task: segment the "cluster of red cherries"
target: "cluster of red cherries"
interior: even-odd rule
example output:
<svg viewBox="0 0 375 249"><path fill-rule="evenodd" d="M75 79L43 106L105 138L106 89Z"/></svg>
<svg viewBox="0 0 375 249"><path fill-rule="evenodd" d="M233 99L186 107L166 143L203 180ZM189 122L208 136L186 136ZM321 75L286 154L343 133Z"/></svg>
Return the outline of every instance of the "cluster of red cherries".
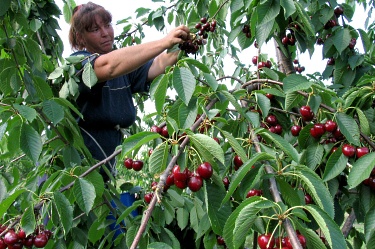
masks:
<svg viewBox="0 0 375 249"><path fill-rule="evenodd" d="M207 42L206 40L208 36L208 32L215 32L217 23L214 19L212 22L208 22L207 18L206 17L202 17L199 23L196 23L195 27L198 31L197 36L193 36L189 39L185 41L181 44L179 46L180 49L184 51L188 54L193 54L197 53L200 47L201 46L206 44Z"/></svg>
<svg viewBox="0 0 375 249"><path fill-rule="evenodd" d="M265 122L260 125L264 128L268 128L268 130L272 133L278 134L279 135L281 134L283 130L281 125L279 124L276 116L272 114L270 114L265 118Z"/></svg>
<svg viewBox="0 0 375 249"><path fill-rule="evenodd" d="M258 56L253 56L252 58L252 62L255 66L256 64L259 70L260 69L264 67L269 68L273 67L272 66L272 64L270 60L264 61L258 61L259 57L258 59Z"/></svg>
<svg viewBox="0 0 375 249"><path fill-rule="evenodd" d="M44 248L53 234L50 230L44 229L44 226L40 225L35 229L34 233L27 235L23 229L19 229L17 232L12 228L8 229L6 226L2 225L0 227L0 233L6 231L4 235L0 238L0 249L7 249L5 248L11 249L32 248L33 246L37 248Z"/></svg>
<svg viewBox="0 0 375 249"><path fill-rule="evenodd" d="M144 164L142 160L134 160L131 158L126 158L123 163L126 168L129 169L133 169L135 171L141 171L143 167Z"/></svg>
<svg viewBox="0 0 375 249"><path fill-rule="evenodd" d="M257 239L258 245L261 249L269 249L276 248L289 249L293 249L293 247L290 241L289 237L282 237L274 238L271 234L267 233L259 235ZM303 248L306 248L306 239L299 231L295 231L297 232L297 237L300 243Z"/></svg>
<svg viewBox="0 0 375 249"><path fill-rule="evenodd" d="M210 179L213 174L213 168L209 162L203 162L197 167L196 171L192 172L187 168L181 171L180 165L175 165L172 170L172 171L168 176L164 187L164 191L168 190L168 188L174 185L178 188L181 189L189 188L191 192L196 192L200 190L203 185L203 180ZM145 193L144 199L146 203L150 203L154 193ZM154 189L158 183L153 181L152 188Z"/></svg>
<svg viewBox="0 0 375 249"><path fill-rule="evenodd" d="M293 62L293 64L297 65L295 66L294 67L295 71L299 73L303 73L301 72L305 71L305 67L300 65L299 61L298 59L294 59Z"/></svg>
<svg viewBox="0 0 375 249"><path fill-rule="evenodd" d="M294 46L296 42L296 39L294 34L293 31L287 34L287 35L283 37L281 41L283 45L288 46L288 45L290 46Z"/></svg>
<svg viewBox="0 0 375 249"><path fill-rule="evenodd" d="M153 132L157 133L166 138L170 137L169 136L169 132L168 134L167 126L166 125L162 127L160 127L156 125L152 125L150 131Z"/></svg>
<svg viewBox="0 0 375 249"><path fill-rule="evenodd" d="M242 31L246 36L247 38L251 38L251 33L250 26L247 24L245 24L242 29Z"/></svg>

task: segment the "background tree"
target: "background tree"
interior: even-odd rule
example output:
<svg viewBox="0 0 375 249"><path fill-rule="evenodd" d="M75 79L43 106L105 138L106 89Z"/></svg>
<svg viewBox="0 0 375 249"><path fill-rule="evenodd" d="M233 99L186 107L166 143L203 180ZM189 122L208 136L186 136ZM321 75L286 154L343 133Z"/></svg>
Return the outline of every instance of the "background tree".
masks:
<svg viewBox="0 0 375 249"><path fill-rule="evenodd" d="M79 66L84 57L62 58L62 43L56 32L60 14L68 21L75 4L73 0L65 1L63 11L51 0L3 0L0 12L0 90L1 94L0 115L1 158L0 197L1 232L0 248L44 247L49 248L229 248L257 247L262 248L374 248L374 168L375 162L374 143L373 22L366 31L350 25L356 5L362 4L370 15L374 2L279 1L275 0L258 1L228 0L171 1L154 10L143 8L138 9L139 25L133 26L125 18L123 33L117 37L117 47L128 46L142 42L144 24L162 30L169 25L187 24L191 29L191 40L175 48L181 50L178 63L153 81L149 95L135 95L140 113L144 112L144 100L151 99L155 105L155 113L139 118L136 125L124 131L126 135L123 144L108 158L117 157L120 176L105 185L97 169L107 161L95 162L85 146L75 119L81 115L74 102L78 94L78 73L82 73L83 83L91 87L97 82L89 63L83 69ZM325 71L304 75L304 66L311 66L297 58L300 53L314 54L316 46L323 46L323 59L327 64ZM122 191L137 193L137 200L126 205L119 200ZM225 62L233 59L237 67L229 76L224 73ZM251 46L258 48L258 55L246 55L247 61L239 60L239 54L247 54ZM264 52L271 46L275 46L276 58L269 58ZM360 40L365 51L361 54L357 48Z"/></svg>

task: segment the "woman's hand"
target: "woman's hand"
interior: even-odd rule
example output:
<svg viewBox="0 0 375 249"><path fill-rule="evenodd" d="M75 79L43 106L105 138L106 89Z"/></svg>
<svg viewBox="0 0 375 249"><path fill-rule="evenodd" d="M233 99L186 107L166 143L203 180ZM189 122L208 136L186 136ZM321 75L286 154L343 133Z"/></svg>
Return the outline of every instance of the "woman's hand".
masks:
<svg viewBox="0 0 375 249"><path fill-rule="evenodd" d="M183 43L183 41L185 41L189 38L190 32L189 28L188 27L184 25L180 25L169 32L167 36L162 39L163 45L165 42L166 49L172 48L174 45Z"/></svg>

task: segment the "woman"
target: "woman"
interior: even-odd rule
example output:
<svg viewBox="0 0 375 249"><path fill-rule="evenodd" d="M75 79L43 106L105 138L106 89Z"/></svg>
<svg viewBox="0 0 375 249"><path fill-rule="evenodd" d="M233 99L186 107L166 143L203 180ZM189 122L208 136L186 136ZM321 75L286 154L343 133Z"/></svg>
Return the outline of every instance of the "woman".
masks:
<svg viewBox="0 0 375 249"><path fill-rule="evenodd" d="M189 29L183 25L174 29L163 38L158 40L138 45L113 50L114 36L114 31L111 24L112 18L111 14L100 5L90 2L78 6L74 9L69 34L69 39L72 47L76 52L72 55L83 55L88 56L96 53L100 56L94 56L91 62L98 80L97 84L91 89L80 83L80 94L77 103L84 117L79 122L85 143L94 158L98 160L103 160L113 153L115 149L122 142L123 137L118 127L128 127L134 123L136 116L136 112L132 97L133 93L148 91L150 82L156 77L164 72L166 67L175 64L178 52L168 53L164 51L182 42L189 37ZM114 173L114 159L108 163Z"/></svg>

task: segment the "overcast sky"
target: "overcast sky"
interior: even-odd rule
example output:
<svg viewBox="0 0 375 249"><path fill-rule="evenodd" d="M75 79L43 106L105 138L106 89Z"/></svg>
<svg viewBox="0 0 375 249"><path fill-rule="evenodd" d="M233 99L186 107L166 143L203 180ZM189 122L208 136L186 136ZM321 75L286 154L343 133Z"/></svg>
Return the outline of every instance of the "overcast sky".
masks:
<svg viewBox="0 0 375 249"><path fill-rule="evenodd" d="M149 8L153 10L165 3L162 2L154 2L151 0L91 0L95 3L103 6L112 13L115 35L119 35L121 32L121 28L115 25L117 21L129 17L133 17L131 23L139 23L139 20L135 20L135 10L140 7ZM321 53L322 46L316 46L316 50L312 60L307 53L299 55L301 66L306 66L306 72L311 73L318 71L322 73L327 63L322 62L322 51ZM64 43L65 48L64 50L63 57L67 57L72 53L68 40L69 25L64 20L62 15L59 23L62 30L58 32ZM351 25L356 28L360 28L364 29L364 23L367 16L363 12L363 7L358 6L354 16ZM147 35L144 41L148 41L150 39L157 39L163 37L165 34L158 32L153 28L144 27L145 34ZM252 46L244 52L244 63L249 64L251 61L252 54L257 55L256 51L253 52L248 50L255 50ZM263 49L262 53L269 53L269 57L274 57L274 48L273 43L267 45ZM75 0L77 5L87 3L89 0ZM62 10L63 4L63 0L56 0L56 2ZM358 40L357 45L358 49L360 45Z"/></svg>

